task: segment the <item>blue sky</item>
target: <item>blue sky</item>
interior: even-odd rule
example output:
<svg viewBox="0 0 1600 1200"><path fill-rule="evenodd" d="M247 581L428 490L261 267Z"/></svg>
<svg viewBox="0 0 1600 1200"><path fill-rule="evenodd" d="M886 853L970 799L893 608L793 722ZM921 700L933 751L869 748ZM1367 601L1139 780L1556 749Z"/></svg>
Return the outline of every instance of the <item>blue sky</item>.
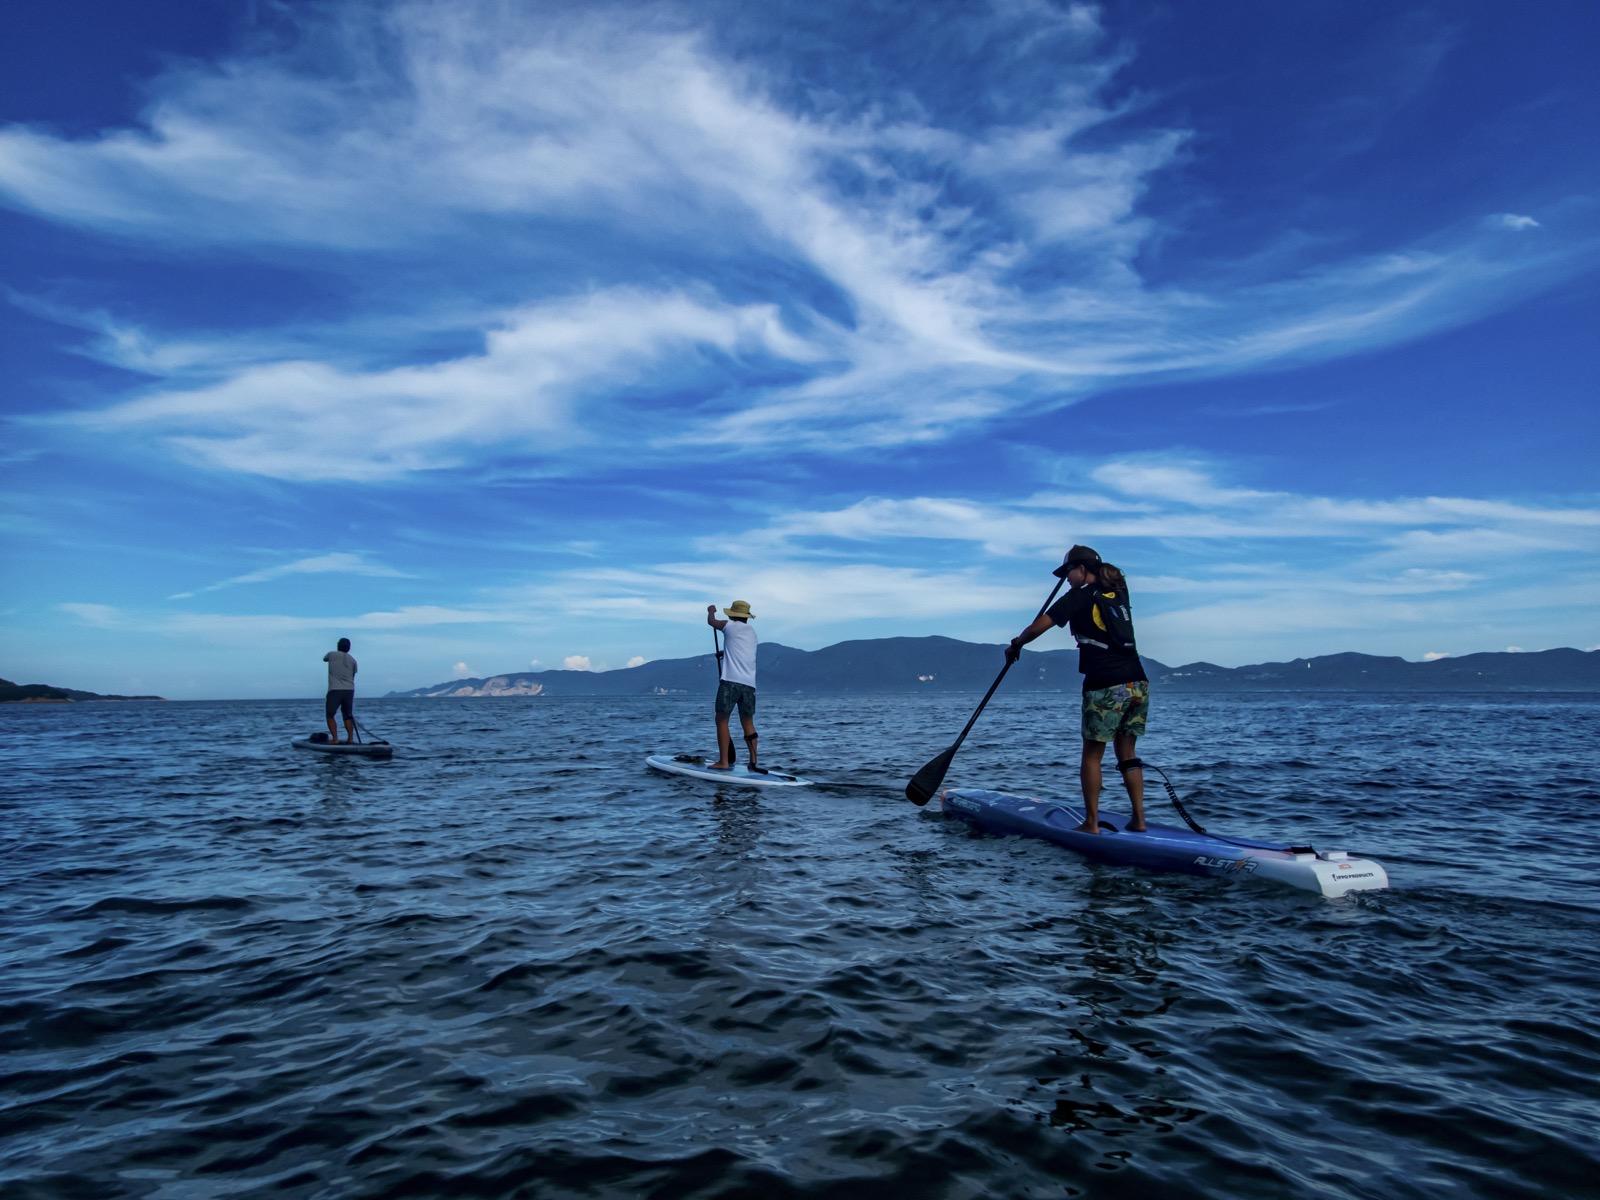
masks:
<svg viewBox="0 0 1600 1200"><path fill-rule="evenodd" d="M649 4L176 2L159 5L11 0L0 58L0 674L13 679L188 697L316 694L324 649L350 635L367 692L564 663L601 669L705 651L704 604L750 599L763 638L814 649L849 637L933 634L1004 641L1032 616L1066 545L1085 540L1131 575L1142 650L1163 661L1237 664L1352 649L1410 657L1600 642L1600 491L1595 474L1600 338L1599 10L1593 5L1298 3Z"/></svg>

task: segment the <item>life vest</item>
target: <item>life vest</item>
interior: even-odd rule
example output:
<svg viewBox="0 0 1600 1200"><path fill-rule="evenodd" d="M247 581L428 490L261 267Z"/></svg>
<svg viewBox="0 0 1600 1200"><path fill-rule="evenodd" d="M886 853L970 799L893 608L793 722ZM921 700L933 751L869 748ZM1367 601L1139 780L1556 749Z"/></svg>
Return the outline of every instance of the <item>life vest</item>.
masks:
<svg viewBox="0 0 1600 1200"><path fill-rule="evenodd" d="M1090 610L1090 617L1100 638L1085 636L1074 631L1073 636L1079 646L1086 645L1109 651L1136 651L1130 603L1114 591L1098 592Z"/></svg>

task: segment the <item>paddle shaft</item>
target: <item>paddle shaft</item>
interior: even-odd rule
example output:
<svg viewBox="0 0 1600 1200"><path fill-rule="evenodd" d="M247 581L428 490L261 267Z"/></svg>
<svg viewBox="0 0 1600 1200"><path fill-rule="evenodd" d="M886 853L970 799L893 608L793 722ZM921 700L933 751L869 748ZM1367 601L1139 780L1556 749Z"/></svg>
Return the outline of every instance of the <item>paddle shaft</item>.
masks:
<svg viewBox="0 0 1600 1200"><path fill-rule="evenodd" d="M942 781L956 752L965 739L1013 664L1008 659L962 730L951 746L924 766L907 785L906 796L919 806L925 804ZM1062 586L1065 578L1059 578L1036 614L1034 621L1047 610Z"/></svg>
<svg viewBox="0 0 1600 1200"><path fill-rule="evenodd" d="M1008 659L956 740L952 745L951 752L960 746L1013 664ZM1064 579L1058 579L1036 614L1034 621L1047 610L1061 588Z"/></svg>
<svg viewBox="0 0 1600 1200"><path fill-rule="evenodd" d="M713 624L712 629L715 654L714 662L717 670L719 682L719 691L722 680L721 667L724 654L717 627ZM737 762L736 751L730 731L728 749L728 761L731 766ZM719 756L721 751L721 746L719 745Z"/></svg>

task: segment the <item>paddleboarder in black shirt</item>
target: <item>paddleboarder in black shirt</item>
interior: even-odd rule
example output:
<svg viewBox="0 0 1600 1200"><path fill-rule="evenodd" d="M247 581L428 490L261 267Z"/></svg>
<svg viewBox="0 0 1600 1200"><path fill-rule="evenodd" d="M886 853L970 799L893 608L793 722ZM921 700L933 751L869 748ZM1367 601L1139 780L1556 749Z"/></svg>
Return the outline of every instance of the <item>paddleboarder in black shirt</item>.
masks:
<svg viewBox="0 0 1600 1200"><path fill-rule="evenodd" d="M1132 808L1132 819L1124 831L1144 831L1142 766L1136 755L1136 740L1146 729L1149 701L1148 680L1136 650L1126 577L1088 546L1073 545L1055 574L1066 579L1071 589L1008 644L1006 661L1015 663L1023 646L1054 627L1067 626L1080 647L1079 668L1084 676L1081 729L1083 741L1080 772L1085 814L1081 832L1099 833L1098 804L1102 787L1102 760L1106 742L1112 742Z"/></svg>

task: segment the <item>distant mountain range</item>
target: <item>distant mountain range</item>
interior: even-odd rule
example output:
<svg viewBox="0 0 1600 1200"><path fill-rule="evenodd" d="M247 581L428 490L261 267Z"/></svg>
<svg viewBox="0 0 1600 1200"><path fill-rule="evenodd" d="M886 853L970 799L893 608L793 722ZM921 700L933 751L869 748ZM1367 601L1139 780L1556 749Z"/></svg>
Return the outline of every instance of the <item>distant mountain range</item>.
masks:
<svg viewBox="0 0 1600 1200"><path fill-rule="evenodd" d="M1146 673L1162 690L1197 691L1312 690L1343 691L1600 691L1600 652L1556 649L1531 653L1489 652L1416 663L1397 657L1346 653L1230 668L1199 662L1173 668L1144 657ZM982 693L1002 666L1002 647L933 636L847 641L812 652L767 642L759 650L759 683L762 693ZM717 674L710 654L603 672L552 670L460 679L387 695L396 697L599 696L692 694L711 690ZM1075 691L1081 688L1075 647L1041 652L1026 651L1003 685L1009 691Z"/></svg>
<svg viewBox="0 0 1600 1200"><path fill-rule="evenodd" d="M39 684L20 685L0 678L0 702L67 702L90 701L160 701L163 697L151 695L133 696L109 695Z"/></svg>

